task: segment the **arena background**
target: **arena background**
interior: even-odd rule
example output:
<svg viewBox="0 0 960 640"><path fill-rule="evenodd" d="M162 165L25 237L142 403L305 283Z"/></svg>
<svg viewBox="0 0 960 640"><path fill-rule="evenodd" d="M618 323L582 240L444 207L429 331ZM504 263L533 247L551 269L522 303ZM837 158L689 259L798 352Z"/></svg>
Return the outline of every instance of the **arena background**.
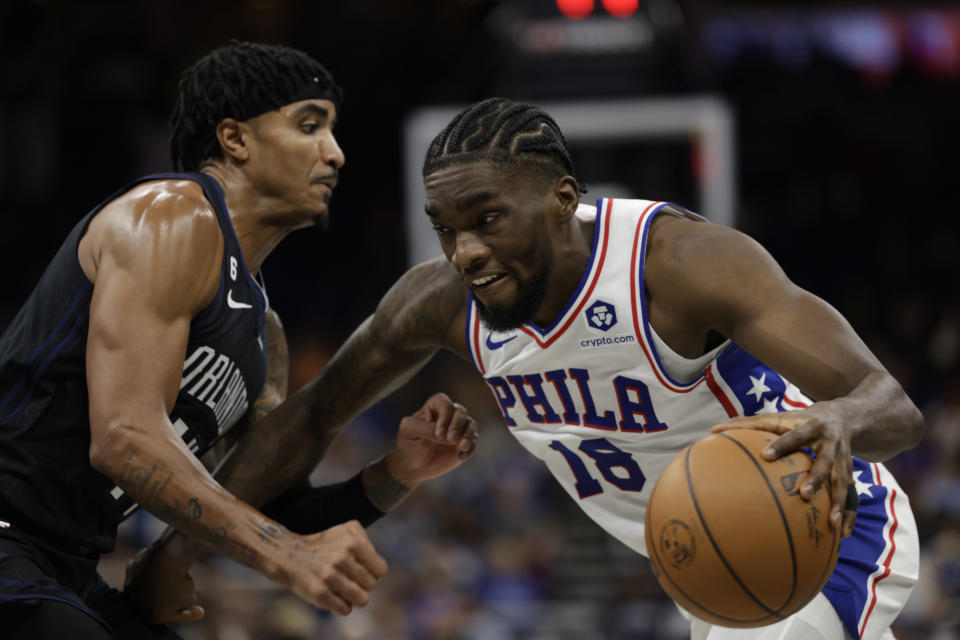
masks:
<svg viewBox="0 0 960 640"><path fill-rule="evenodd" d="M286 322L297 386L310 378L408 265L404 130L412 113L429 105L457 106L492 95L546 102L712 97L730 109L733 138L733 221L771 250L795 281L839 307L926 414L927 435L922 445L888 463L913 500L923 545L921 580L895 628L900 640L945 640L960 637L960 339L957 115L960 111L960 9L953 3L711 2L704 0L427 0L120 2L6 0L0 4L0 247L5 275L0 295L0 326L6 326L73 223L108 194L142 173L169 170L166 121L181 70L207 51L234 38L295 45L327 64L347 91L337 135L348 156L327 232L302 231L286 239L263 269L272 303ZM469 405L481 424L482 451L457 472L422 489L370 532L392 569L367 608L342 619L318 613L256 574L216 556L207 556L195 572L208 619L180 630L185 638L474 640L661 639L685 638L686 626L655 584L645 561L594 527L504 428L490 394L467 365L442 355L409 385L354 423L315 474L318 481L344 478L387 449L397 418L415 409L428 394L440 389ZM634 141L612 149L586 141L573 150L581 176L589 183L695 207L711 175L700 135ZM121 583L125 560L159 530L153 518L141 513L125 523L117 550L101 567L112 583Z"/></svg>

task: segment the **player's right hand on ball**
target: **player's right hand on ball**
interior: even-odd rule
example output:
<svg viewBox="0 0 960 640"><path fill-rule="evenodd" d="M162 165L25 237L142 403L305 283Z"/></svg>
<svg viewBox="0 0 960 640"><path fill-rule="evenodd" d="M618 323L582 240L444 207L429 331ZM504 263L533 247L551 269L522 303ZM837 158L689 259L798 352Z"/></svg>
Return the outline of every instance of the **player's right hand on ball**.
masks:
<svg viewBox="0 0 960 640"><path fill-rule="evenodd" d="M318 533L298 537L286 555L288 584L292 591L306 601L320 608L342 615L348 615L354 607L364 607L369 601L370 593L388 570L386 561L377 553L359 521L353 520Z"/></svg>
<svg viewBox="0 0 960 640"><path fill-rule="evenodd" d="M806 447L816 452L816 457L811 468L800 489L800 496L806 501L822 488L827 487L831 495L831 505L830 521L846 538L852 534L857 515L857 496L855 492L851 495L849 489L853 482L853 471L851 437L851 421L843 419L833 408L834 404L828 401L816 403L802 410L763 414L734 418L727 422L712 428L714 433L741 428L757 429L780 435L763 453L765 459L771 461Z"/></svg>

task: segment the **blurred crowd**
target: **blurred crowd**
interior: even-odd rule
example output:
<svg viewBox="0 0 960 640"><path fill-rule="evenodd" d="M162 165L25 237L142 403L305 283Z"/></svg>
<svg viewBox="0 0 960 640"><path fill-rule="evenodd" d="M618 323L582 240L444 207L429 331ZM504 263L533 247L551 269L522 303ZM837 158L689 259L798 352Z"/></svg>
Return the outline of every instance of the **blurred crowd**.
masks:
<svg viewBox="0 0 960 640"><path fill-rule="evenodd" d="M688 19L685 27L657 33L652 54L630 69L629 95L709 93L727 99L737 119L737 225L766 246L794 280L837 306L923 410L928 428L922 444L887 463L911 498L921 535L921 578L894 630L900 640L960 639L960 305L955 143L960 100L960 11L917 12L924 25L942 27L925 57L891 59L873 34L879 23L831 36L830 43L860 42L871 56L839 56L825 48L798 46L805 23L800 19L775 22L768 11L752 22L737 14L711 23L702 2L658 2L650 24L680 24L665 8L681 7ZM331 231L293 234L264 267L270 299L288 327L294 386L306 383L405 268L401 208L400 132L403 113L419 104L441 101L462 103L500 93L529 100L591 95L589 83L566 87L559 96L543 70L550 65L573 78L590 77L590 66L569 60L510 66L479 27L496 2L437 2L409 29L376 27L407 24L397 2L308 3L247 0L231 8L223 22L187 3L127 3L124 14L106 2L89 3L83 21L74 3L13 2L0 15L0 250L10 276L0 299L0 326L6 326L73 222L129 178L166 168L166 117L179 68L230 36L282 41L305 49L328 63L348 89L340 136L349 160L333 202ZM260 576L217 556L206 556L194 572L207 620L180 628L186 640L460 640L671 639L688 637L688 625L661 591L644 559L600 531L508 433L488 389L466 363L440 356L406 387L352 423L314 475L317 482L345 479L388 449L397 419L415 410L428 395L441 389L470 408L481 428L480 453L460 469L419 489L393 513L370 528L371 538L391 567L369 606L342 619L316 611ZM140 512L123 525L117 551L103 561L104 576L122 585L125 561L159 532L160 523ZM382 48L353 46L356 32ZM74 21L90 29L79 36Z"/></svg>

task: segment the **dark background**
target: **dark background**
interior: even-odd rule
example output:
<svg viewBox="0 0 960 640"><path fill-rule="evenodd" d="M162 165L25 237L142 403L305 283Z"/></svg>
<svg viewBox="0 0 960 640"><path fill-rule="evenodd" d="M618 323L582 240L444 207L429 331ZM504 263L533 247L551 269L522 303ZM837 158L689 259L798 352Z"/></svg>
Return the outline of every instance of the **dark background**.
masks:
<svg viewBox="0 0 960 640"><path fill-rule="evenodd" d="M838 307L925 412L929 432L923 445L889 462L913 501L924 545L923 576L897 631L900 638L954 638L960 614L960 337L957 115L960 111L960 11L954 3L765 3L643 0L633 15L613 18L599 0L587 20L566 20L551 0L312 1L122 2L4 0L0 5L0 250L6 277L0 295L0 327L7 324L72 225L101 200L138 175L169 169L166 122L181 69L231 38L286 44L305 50L327 66L347 91L336 133L348 160L333 200L331 228L293 233L263 268L271 301L287 323L296 385L306 381L364 317L407 266L402 173L402 126L413 109L432 104L460 105L495 94L533 101L714 94L728 101L736 119L737 226L764 244L794 280ZM423 588L438 571L407 549L410 572L394 593L407 614L392 613L399 638L565 637L538 635L492 605L502 593L476 581L445 588L464 597L448 607L481 631L448 631L431 606ZM425 394L440 388L476 399L479 414L496 423L489 398L460 364L441 357L411 387L388 401L345 445L343 466L370 459L399 413L414 410ZM416 515L443 521L422 533L488 567L511 514L498 501L484 534L465 535L463 521L413 503L382 531L407 530ZM614 594L559 594L543 586L546 561L525 555L510 575L523 575L537 605L569 596L595 602L661 602L639 563ZM491 446L497 466L509 458L537 497L520 511L545 529L566 505L510 441ZM649 199L681 199L695 191L696 173L662 168L695 165L691 145L653 150L664 159ZM449 493L430 496L455 503L518 489L482 484L513 476L480 472L477 461ZM379 627L367 636L320 617L327 637L389 637L383 613L369 616ZM603 637L672 637L669 632L625 624L602 630ZM219 637L214 606L203 637ZM539 29L555 35L539 48L529 36ZM617 49L609 35L618 33L638 36ZM495 444L502 429L494 423L485 431Z"/></svg>

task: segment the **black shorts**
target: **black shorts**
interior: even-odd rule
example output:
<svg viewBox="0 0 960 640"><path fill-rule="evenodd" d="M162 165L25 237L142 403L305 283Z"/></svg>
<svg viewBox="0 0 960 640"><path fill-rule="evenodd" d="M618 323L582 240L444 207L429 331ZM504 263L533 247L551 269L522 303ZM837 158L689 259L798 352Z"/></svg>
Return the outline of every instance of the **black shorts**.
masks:
<svg viewBox="0 0 960 640"><path fill-rule="evenodd" d="M181 637L166 626L148 624L121 592L109 586L97 572L98 557L72 554L48 545L39 539L11 528L0 528L0 637L12 639L56 639L71 638L97 640L177 640Z"/></svg>

